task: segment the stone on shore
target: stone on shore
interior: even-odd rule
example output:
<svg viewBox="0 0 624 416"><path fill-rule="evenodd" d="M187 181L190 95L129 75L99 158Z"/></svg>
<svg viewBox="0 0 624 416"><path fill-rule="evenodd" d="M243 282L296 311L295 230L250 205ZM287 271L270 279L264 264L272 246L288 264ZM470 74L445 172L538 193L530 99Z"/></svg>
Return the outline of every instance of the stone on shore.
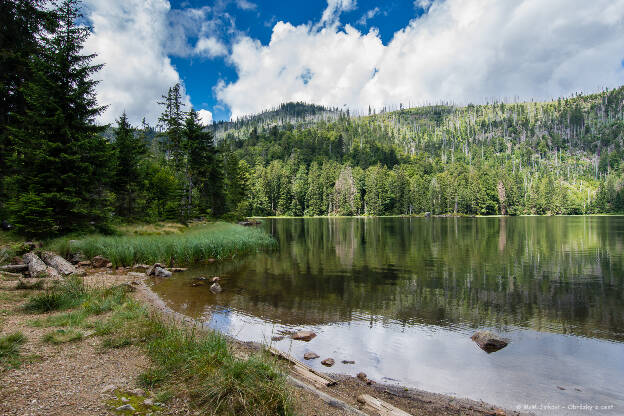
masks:
<svg viewBox="0 0 624 416"><path fill-rule="evenodd" d="M309 341L315 337L317 337L315 333L311 331L298 331L291 335L292 340L299 340L308 342Z"/></svg>
<svg viewBox="0 0 624 416"><path fill-rule="evenodd" d="M28 265L28 269L30 276L34 278L47 277L48 275L48 268L42 260L33 252L25 253L23 257L25 263Z"/></svg>
<svg viewBox="0 0 624 416"><path fill-rule="evenodd" d="M334 359L332 358L327 358L320 362L325 366L330 367L334 365L335 363Z"/></svg>
<svg viewBox="0 0 624 416"><path fill-rule="evenodd" d="M319 355L313 352L306 352L304 355L304 359L306 360L310 360L315 359L320 357Z"/></svg>
<svg viewBox="0 0 624 416"><path fill-rule="evenodd" d="M499 350L507 346L509 342L509 340L501 337L489 331L478 331L470 337L481 348L488 353L491 353Z"/></svg>
<svg viewBox="0 0 624 416"><path fill-rule="evenodd" d="M155 264L151 266L147 269L145 273L147 276L151 276L155 274L156 268L165 268L165 266L160 263L155 263Z"/></svg>
<svg viewBox="0 0 624 416"><path fill-rule="evenodd" d="M154 276L163 278L167 278L172 276L172 272L169 271L161 267L156 267L154 271Z"/></svg>
<svg viewBox="0 0 624 416"><path fill-rule="evenodd" d="M94 257L91 261L92 266L96 268L103 268L107 266L110 262L110 260L102 256L99 256L99 255Z"/></svg>

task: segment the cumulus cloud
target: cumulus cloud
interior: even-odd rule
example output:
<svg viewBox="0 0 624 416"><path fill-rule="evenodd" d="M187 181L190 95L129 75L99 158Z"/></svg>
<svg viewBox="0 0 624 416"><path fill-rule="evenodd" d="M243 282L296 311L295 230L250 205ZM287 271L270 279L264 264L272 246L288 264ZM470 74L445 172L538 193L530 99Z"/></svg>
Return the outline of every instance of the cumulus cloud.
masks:
<svg viewBox="0 0 624 416"><path fill-rule="evenodd" d="M88 38L85 44L86 52L98 54L96 62L105 64L104 68L95 76L102 81L96 87L98 103L109 106L99 121L110 124L125 111L132 123L137 124L145 117L149 123L155 123L161 110L157 102L169 87L181 81L179 75L165 52L167 17L170 7L169 2L165 0L87 0L85 15L90 21L94 34ZM189 102L188 96L185 95L185 103Z"/></svg>
<svg viewBox="0 0 624 416"><path fill-rule="evenodd" d="M238 79L230 83L221 82L216 88L218 98L231 109L233 117L255 112L286 101L300 100L333 106L367 107L452 100L458 102L482 102L489 99L519 96L546 99L579 91L593 91L605 86L613 87L624 83L624 73L621 63L624 52L624 0L548 0L521 0L510 2L491 0L418 1L414 3L427 10L395 34L386 46L374 29L365 34L346 24L343 28L335 21L341 12L355 8L355 1L328 0L328 5L319 24L294 26L286 22L275 23L270 43L265 45L247 36L240 37L233 46L229 61L238 72Z"/></svg>
<svg viewBox="0 0 624 416"><path fill-rule="evenodd" d="M205 56L213 58L214 57L227 55L227 49L225 45L219 40L214 37L210 36L211 37L203 37L198 40L195 49L195 53Z"/></svg>
<svg viewBox="0 0 624 416"><path fill-rule="evenodd" d="M201 124L205 126L210 125L213 123L213 119L212 112L209 111L204 109L202 109L197 112Z"/></svg>
<svg viewBox="0 0 624 416"><path fill-rule="evenodd" d="M236 4L240 9L245 10L253 10L257 8L257 5L247 0L236 0Z"/></svg>
<svg viewBox="0 0 624 416"><path fill-rule="evenodd" d="M357 0L327 0L328 4L322 15L321 24L332 23L336 21L339 17L342 12L350 11L356 9L357 5Z"/></svg>

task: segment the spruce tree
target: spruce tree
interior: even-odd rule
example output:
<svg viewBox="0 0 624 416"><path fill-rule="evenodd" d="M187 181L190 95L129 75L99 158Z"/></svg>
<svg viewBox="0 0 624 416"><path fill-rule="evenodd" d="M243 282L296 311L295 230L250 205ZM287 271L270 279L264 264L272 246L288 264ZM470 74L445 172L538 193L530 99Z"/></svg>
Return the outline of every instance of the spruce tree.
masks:
<svg viewBox="0 0 624 416"><path fill-rule="evenodd" d="M146 147L141 137L136 135L133 128L129 123L125 111L118 121L118 125L114 133L115 141L113 145L115 153L115 159L114 174L112 182L112 189L117 197L116 211L119 215L127 217L133 217L136 197L140 181L139 170L139 164L141 157L146 153Z"/></svg>
<svg viewBox="0 0 624 416"><path fill-rule="evenodd" d="M96 125L94 120L105 108L97 105L94 89L97 82L91 78L102 66L92 64L95 55L81 55L84 42L89 35L89 29L76 23L80 17L78 0L64 0L54 11L56 28L52 35L41 37L41 52L33 57L31 65L32 77L21 89L25 102L25 114L17 116L17 124L9 130L15 145L15 150L12 156L15 172L11 179L12 193L9 206L16 229L25 234L43 236L65 233L86 228L90 225L104 225L108 217L105 187L110 153L109 146L101 135L102 128Z"/></svg>
<svg viewBox="0 0 624 416"><path fill-rule="evenodd" d="M25 113L25 101L22 89L26 82L32 81L32 73L29 63L34 55L39 52L39 36L45 32L46 24L51 23L50 13L42 7L44 2L36 0L14 0L10 1L2 0L0 4L0 26L2 30L0 37L0 219L4 218L4 206L6 199L5 179L12 171L12 164L8 162L13 152L13 146L9 127L14 126L17 121L16 117Z"/></svg>

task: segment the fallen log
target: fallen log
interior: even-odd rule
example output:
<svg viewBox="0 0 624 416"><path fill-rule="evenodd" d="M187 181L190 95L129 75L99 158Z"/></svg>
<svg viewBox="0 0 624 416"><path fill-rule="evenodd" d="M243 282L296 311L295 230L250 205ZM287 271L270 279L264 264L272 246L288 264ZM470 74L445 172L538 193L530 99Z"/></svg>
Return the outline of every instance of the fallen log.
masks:
<svg viewBox="0 0 624 416"><path fill-rule="evenodd" d="M0 271L2 271L14 273L21 273L27 271L28 271L28 265L26 264L8 264L10 265L6 265L0 266Z"/></svg>
<svg viewBox="0 0 624 416"><path fill-rule="evenodd" d="M412 415L388 403L376 398L366 394L362 394L357 397L357 401L363 404L365 409L371 409L379 413L380 416L412 416Z"/></svg>
<svg viewBox="0 0 624 416"><path fill-rule="evenodd" d="M42 257L43 261L48 265L52 267L61 274L66 276L77 273L77 269L69 262L60 256L54 253L50 252L43 252Z"/></svg>
<svg viewBox="0 0 624 416"><path fill-rule="evenodd" d="M273 347L269 347L268 351L272 354L289 362L293 365L293 371L308 381L314 384L322 387L335 385L337 382L331 378L315 370L288 354L278 350Z"/></svg>
<svg viewBox="0 0 624 416"><path fill-rule="evenodd" d="M288 376L288 381L298 387L302 388L311 392L321 399L324 402L333 407L341 409L351 414L359 416L368 416L367 414L340 400L333 397L328 394L323 392L312 386L299 380L292 376Z"/></svg>
<svg viewBox="0 0 624 416"><path fill-rule="evenodd" d="M23 257L25 263L28 265L28 269L31 276L35 278L42 277L47 277L48 273L48 268L42 260L33 252L25 253Z"/></svg>

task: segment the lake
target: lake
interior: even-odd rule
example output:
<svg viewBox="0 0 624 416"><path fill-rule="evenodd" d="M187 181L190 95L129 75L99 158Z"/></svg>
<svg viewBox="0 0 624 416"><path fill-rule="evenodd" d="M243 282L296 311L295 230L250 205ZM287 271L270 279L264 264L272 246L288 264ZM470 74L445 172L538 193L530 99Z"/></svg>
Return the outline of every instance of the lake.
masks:
<svg viewBox="0 0 624 416"><path fill-rule="evenodd" d="M278 240L276 251L195 267L168 280L152 281L152 288L172 309L206 322L209 326L241 340L266 342L299 358L307 351L314 351L322 357L306 363L320 370L354 375L361 371L377 382L394 384L483 401L511 409L558 415L588 413L573 406L592 406L591 414L624 414L624 217L499 217L495 218L341 218L265 219L261 226ZM489 329L512 340L506 348L488 355L469 338L478 329ZM308 343L288 339L272 342L270 337L295 329L312 329L318 336ZM215 295L206 287L192 287L193 278L199 276L221 276L222 293ZM319 363L328 356L337 362L329 371ZM356 360L356 365L342 364L342 360Z"/></svg>

